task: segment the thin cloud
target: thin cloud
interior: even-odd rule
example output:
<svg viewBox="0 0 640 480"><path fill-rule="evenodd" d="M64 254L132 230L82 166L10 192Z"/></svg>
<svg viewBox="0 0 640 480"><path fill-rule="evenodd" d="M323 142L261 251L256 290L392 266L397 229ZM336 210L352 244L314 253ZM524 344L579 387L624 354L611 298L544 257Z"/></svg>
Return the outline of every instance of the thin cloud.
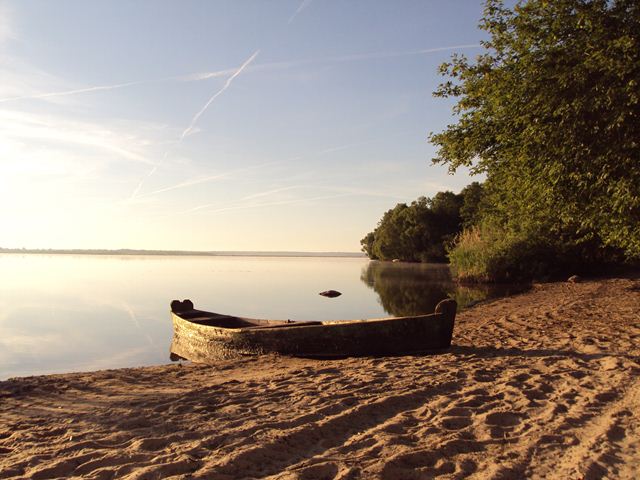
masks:
<svg viewBox="0 0 640 480"><path fill-rule="evenodd" d="M325 148L321 150L314 153L299 155L290 159L290 162L299 160L310 157L314 157L326 155L332 153L357 147L362 146L374 144L379 142L383 140L382 138L377 138L375 139L363 140ZM393 138L411 133L411 130L399 132L385 138Z"/></svg>
<svg viewBox="0 0 640 480"><path fill-rule="evenodd" d="M197 113L192 119L188 127L183 132L179 140L183 139L192 132L197 122L202 115L208 108L216 98L229 88L235 78L239 76L247 66L249 66L258 55L260 51L257 50L229 77L221 89L217 91Z"/></svg>
<svg viewBox="0 0 640 480"><path fill-rule="evenodd" d="M417 56L426 54L439 52L460 49L480 48L483 46L479 44L465 44L461 45L447 46L441 47L415 50L400 52L378 52L329 57L325 58L324 61L333 62L346 62L363 60L374 59L391 58L409 56Z"/></svg>
<svg viewBox="0 0 640 480"><path fill-rule="evenodd" d="M287 191L303 189L325 189L342 192L336 196L366 196L399 199L405 198L399 195L381 193L378 191L370 191L362 189L356 189L336 187L327 187L310 184L296 184L277 188L255 193L244 197L226 207L212 211L214 213L231 210L262 207L263 206L282 205L305 200L290 200L266 203L262 204L253 204L247 205L241 203L246 201L269 196ZM379 139L351 143L330 147L308 155L300 155L283 162L288 163L312 156L320 156L355 147L375 143L379 141ZM204 204L192 208L181 213L190 213L219 206L217 204ZM321 198L338 198L332 194L331 196ZM396 135L402 135L408 132L402 132Z"/></svg>
<svg viewBox="0 0 640 480"><path fill-rule="evenodd" d="M311 4L312 0L303 0L300 4L299 6L289 19L287 24L291 24L300 13L304 10Z"/></svg>
<svg viewBox="0 0 640 480"><path fill-rule="evenodd" d="M253 169L263 166L298 161L305 158L321 156L347 149L379 142L379 139L355 142L329 147L311 154L305 154L290 158L284 161L270 162L266 164L226 173L225 175ZM157 169L157 165L145 176L140 181L130 197L130 200L149 196L155 194L201 183L212 180L217 178L194 179L193 181L183 182L176 185L151 192L141 196L137 196L145 181L153 175ZM312 185L294 185L275 189L250 195L239 200L244 201L290 190L304 188L315 187ZM403 198L403 197L392 195L379 194L368 192L359 191L355 194L361 195L380 196L387 198ZM195 207L187 212L196 211L211 206L209 205ZM407 132L401 132L392 136L406 135ZM164 153L163 159L167 157L167 152Z"/></svg>
<svg viewBox="0 0 640 480"><path fill-rule="evenodd" d="M256 193L251 195L246 196L240 199L240 201L245 201L267 196L287 191L304 188L307 186L305 185L292 185L294 186L289 186Z"/></svg>
<svg viewBox="0 0 640 480"><path fill-rule="evenodd" d="M193 213L202 210L210 209L214 207L219 207L207 213L214 214L237 210L242 210L275 206L281 206L297 204L312 201L331 199L352 196L356 197L360 196L390 198L397 200L401 200L406 197L360 189L356 189L336 187L322 187L311 185L294 185L257 193L243 198L233 204L222 207L217 204L210 203L197 206L182 212L180 214ZM280 200L259 203L241 203L247 200L251 200L290 190L299 189L310 189L313 188L337 191L339 193L319 196Z"/></svg>
<svg viewBox="0 0 640 480"><path fill-rule="evenodd" d="M13 14L9 7L4 3L0 3L0 45L8 40L12 40L16 38L14 30L12 24L12 20Z"/></svg>
<svg viewBox="0 0 640 480"><path fill-rule="evenodd" d="M35 114L17 111L2 110L0 114L0 138L4 141L16 141L20 144L39 142L46 142L54 144L81 147L88 147L114 153L120 158L155 166L156 163L139 152L143 147L143 139L128 141L120 126L117 130L109 130L103 125L69 120L63 117Z"/></svg>
<svg viewBox="0 0 640 480"><path fill-rule="evenodd" d="M347 196L353 196L353 193L341 193L337 194L327 195L324 196L310 197L295 199L278 201L261 203L257 203L245 205L238 205L220 208L210 211L209 213L215 214L229 211L238 210L258 208L270 206L274 206L289 205L303 203L310 201L324 200L328 199L339 198ZM208 204L196 207L181 213L190 213L216 206L215 204Z"/></svg>
<svg viewBox="0 0 640 480"><path fill-rule="evenodd" d="M218 180L236 174L262 168L279 163L280 162L269 162L251 166L245 168L237 169L221 173L203 177L198 177L152 191L142 195L132 195L131 200L136 199L140 199L166 192L196 185L209 182L214 180ZM140 188L144 180L151 176L151 172L141 181L139 186Z"/></svg>
<svg viewBox="0 0 640 480"><path fill-rule="evenodd" d="M223 178L230 173L219 173L221 174L212 175L204 177L201 177L189 180L153 191L137 197L135 198L142 198L166 192L199 184L204 183Z"/></svg>

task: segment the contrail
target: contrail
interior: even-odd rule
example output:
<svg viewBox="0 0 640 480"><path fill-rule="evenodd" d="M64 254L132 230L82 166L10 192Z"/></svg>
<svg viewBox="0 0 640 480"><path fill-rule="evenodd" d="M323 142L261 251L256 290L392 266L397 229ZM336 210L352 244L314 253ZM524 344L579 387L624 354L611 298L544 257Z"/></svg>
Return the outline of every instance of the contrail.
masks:
<svg viewBox="0 0 640 480"><path fill-rule="evenodd" d="M315 187L311 185L296 185L259 193L242 198L238 203L279 192L289 190L304 188L318 188L338 191L338 193L313 197L291 199L260 203L238 204L232 204L212 210L208 213L222 213L228 211L249 209L270 206L279 206L296 204L311 201L339 198L351 196L367 196L385 198L389 198L402 201L405 197L397 195L387 194L359 189L328 187ZM197 206L185 211L180 214L190 213L218 206L217 204L205 204Z"/></svg>
<svg viewBox="0 0 640 480"><path fill-rule="evenodd" d="M342 190L342 193L338 196L351 195L380 196L378 197L400 199L405 198L400 196L362 190L350 189L338 189L334 187L320 187L312 185L291 185L266 191L260 192L246 196L234 203L245 202L245 201L267 196L277 193L304 188L327 188L331 190ZM369 140L365 141L352 143L327 148L310 155L302 155L289 159L285 163L305 158L309 156L319 156L354 147L374 143L380 140ZM151 192L149 195L202 182L195 179L195 183L187 182L170 187L165 188L159 191ZM188 213L216 206L212 204L207 204L194 207L182 213ZM244 205L225 207L225 209L242 209L248 207ZM281 162L271 162L266 164L253 167L249 167L245 170ZM273 205L279 205L282 203L273 203ZM235 173L237 172L229 172L228 174ZM403 132L398 135L406 134ZM335 197L326 197L330 199ZM289 200L294 202L297 200Z"/></svg>
<svg viewBox="0 0 640 480"><path fill-rule="evenodd" d="M257 169L276 164L281 162L274 161L276 162L269 162L229 171L217 174L184 181L179 183L137 196L132 195L132 199L136 199L143 198L165 192L187 187L204 183L226 177L234 174L241 173ZM149 178L154 171L153 169L152 172L142 179L139 186L144 182L144 180Z"/></svg>
<svg viewBox="0 0 640 480"><path fill-rule="evenodd" d="M261 197L268 196L273 194L291 190L303 188L308 187L305 185L294 185L292 186L283 187L261 192L260 192L246 196L240 199L240 201L245 201Z"/></svg>
<svg viewBox="0 0 640 480"><path fill-rule="evenodd" d="M143 84L171 81L200 81L232 74L233 79L238 70L226 69L225 70L197 73L146 80L142 80L108 85L101 85L77 89L0 98L0 103L29 99L40 99L74 95L78 94L119 89ZM277 62L272 62L256 65L249 69L254 70L288 68L322 62L345 62L383 58L390 58L406 56L412 56L458 49L481 48L481 44L468 44L400 52L379 52L320 58L316 59L300 60Z"/></svg>
<svg viewBox="0 0 640 480"><path fill-rule="evenodd" d="M297 16L311 4L312 0L303 0L297 9L289 19L287 24L291 24Z"/></svg>
<svg viewBox="0 0 640 480"><path fill-rule="evenodd" d="M158 167L156 164L151 171L140 180L137 186L130 196L130 199L134 199L136 198L144 183L144 182L156 172Z"/></svg>
<svg viewBox="0 0 640 480"><path fill-rule="evenodd" d="M171 186L162 188L145 194L136 198L141 198L173 190L195 185L208 182L213 180L222 178L230 174L232 172L228 172L194 179L185 181ZM148 174L147 178L150 176Z"/></svg>
<svg viewBox="0 0 640 480"><path fill-rule="evenodd" d="M328 187L313 185L293 185L291 186L283 187L266 191L260 192L241 198L239 202L250 200L286 191L301 189L309 189L313 188L320 189L337 191L345 195L368 196L384 198L389 198L400 199L405 198L401 196L370 191L362 189L347 188L341 187Z"/></svg>
<svg viewBox="0 0 640 480"><path fill-rule="evenodd" d="M402 52L379 52L360 54L346 55L342 56L328 57L322 60L332 62L345 62L361 60L384 58L390 58L408 56L413 56L425 54L458 49L476 48L480 48L483 46L479 44L465 44L463 45L459 45L440 47L435 48L414 50Z"/></svg>
<svg viewBox="0 0 640 480"><path fill-rule="evenodd" d="M192 119L188 127L182 133L176 144L180 144L184 139L194 128L197 121L215 99L225 91L231 84L236 77L241 74L244 69L256 58L261 50L257 50L236 70L232 74L226 81L222 88L215 93L202 108ZM178 188L181 188L216 179L222 177L219 175L212 176L188 182L186 182L145 194L144 197ZM208 73L196 74L185 77L193 80L200 80L220 76L223 72L210 72ZM131 196L130 199L138 198L138 194L146 180L154 174L157 168L154 168L151 172L141 179ZM163 159L167 157L168 151L163 154ZM231 71L225 70L225 74Z"/></svg>
<svg viewBox="0 0 640 480"><path fill-rule="evenodd" d="M194 127L201 115L205 112L212 102L226 90L231 84L236 77L241 74L244 69L258 56L260 50L257 50L229 77L221 89L216 92L193 118L191 122L188 127L184 130L180 138L180 142L192 131Z"/></svg>
<svg viewBox="0 0 640 480"><path fill-rule="evenodd" d="M212 78L224 76L235 72L231 69L200 73L186 75L172 76L155 79L134 81L107 85L101 85L77 89L50 92L35 94L10 97L0 98L0 103L15 101L26 99L42 99L46 98L66 96L99 91L105 91L119 89L127 87L161 82L176 81L188 82L193 81L200 81Z"/></svg>
<svg viewBox="0 0 640 480"><path fill-rule="evenodd" d="M288 205L302 203L309 201L323 200L356 195L352 193L340 193L336 194L306 198L269 202L256 204L230 206L216 209L209 212L214 214L229 211L236 210L249 209L270 206L275 206ZM183 212L181 213L189 213L215 206L215 204L208 204L206 205L202 205Z"/></svg>
<svg viewBox="0 0 640 480"><path fill-rule="evenodd" d="M166 80L171 80L173 79L181 81L200 81L205 80L211 78L215 78L224 76L229 75L234 73L235 69L225 69L223 70L214 71L208 72L203 72L188 74L172 77L167 77Z"/></svg>
<svg viewBox="0 0 640 480"><path fill-rule="evenodd" d="M129 82L117 84L96 86L79 89L54 92L45 93L39 94L18 96L12 97L0 98L0 102L4 103L5 102L27 99L37 99L71 95L90 92L115 89L147 83L150 81L135 81L133 82Z"/></svg>

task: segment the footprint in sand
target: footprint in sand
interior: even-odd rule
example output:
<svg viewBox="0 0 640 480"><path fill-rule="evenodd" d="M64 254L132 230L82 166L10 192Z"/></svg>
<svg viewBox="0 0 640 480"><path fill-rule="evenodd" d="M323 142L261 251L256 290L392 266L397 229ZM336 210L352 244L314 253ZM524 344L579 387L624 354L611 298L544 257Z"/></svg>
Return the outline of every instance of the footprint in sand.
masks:
<svg viewBox="0 0 640 480"><path fill-rule="evenodd" d="M166 447L169 441L165 438L155 437L145 438L134 441L131 446L132 450L153 451L161 450Z"/></svg>
<svg viewBox="0 0 640 480"><path fill-rule="evenodd" d="M587 376L587 372L578 370L576 371L568 372L568 376L569 375L574 378L579 380Z"/></svg>
<svg viewBox="0 0 640 480"><path fill-rule="evenodd" d="M415 471L424 469L430 467L434 467L439 457L436 451L418 451L399 455L387 462L383 468L381 478L385 480L395 480L403 478L415 478Z"/></svg>
<svg viewBox="0 0 640 480"><path fill-rule="evenodd" d="M568 412L568 408L566 405L559 403L555 405L553 411L554 415L564 414Z"/></svg>
<svg viewBox="0 0 640 480"><path fill-rule="evenodd" d="M511 412L495 412L487 415L486 420L487 425L493 426L508 427L512 427L516 426L520 424L522 420L522 415Z"/></svg>
<svg viewBox="0 0 640 480"><path fill-rule="evenodd" d="M310 480L327 479L331 479L335 478L339 470L337 465L333 463L323 463L314 465L304 468L298 472L295 478L301 480Z"/></svg>
<svg viewBox="0 0 640 480"><path fill-rule="evenodd" d="M524 395L531 401L538 400L546 400L550 393L554 391L553 387L549 383L543 382L533 387L530 385L526 385L527 389L524 391Z"/></svg>
<svg viewBox="0 0 640 480"><path fill-rule="evenodd" d="M473 461L469 459L464 459L459 463L458 468L463 475L467 476L475 472L478 468L476 462Z"/></svg>
<svg viewBox="0 0 640 480"><path fill-rule="evenodd" d="M510 381L506 384L509 385L516 386L521 385L525 382L531 378L531 375L527 373L521 373L512 377Z"/></svg>
<svg viewBox="0 0 640 480"><path fill-rule="evenodd" d="M605 392L599 393L595 395L595 400L600 403L608 403L614 400L619 396L619 392L615 390L610 390Z"/></svg>
<svg viewBox="0 0 640 480"><path fill-rule="evenodd" d="M552 435L546 434L548 435L542 435L536 443L539 446L550 444L563 444L565 439L566 438L560 435Z"/></svg>
<svg viewBox="0 0 640 480"><path fill-rule="evenodd" d="M442 417L440 423L443 428L447 430L459 430L471 425L472 421L471 416L471 409L464 407L452 407L442 413Z"/></svg>
<svg viewBox="0 0 640 480"><path fill-rule="evenodd" d="M624 440L626 437L626 432L625 428L624 428L619 425L615 424L610 427L606 433L608 439L613 442L618 442Z"/></svg>
<svg viewBox="0 0 640 480"><path fill-rule="evenodd" d="M147 428L151 426L147 418L143 417L134 417L129 418L119 422L118 427L125 430L134 430L138 429Z"/></svg>
<svg viewBox="0 0 640 480"><path fill-rule="evenodd" d="M496 380L496 375L493 371L481 369L475 372L474 371L473 379L478 382L484 383L493 382Z"/></svg>
<svg viewBox="0 0 640 480"><path fill-rule="evenodd" d="M466 393L464 401L458 403L458 406L463 407L467 407L476 408L484 405L491 400L487 390L483 389L477 389Z"/></svg>
<svg viewBox="0 0 640 480"><path fill-rule="evenodd" d="M471 419L468 417L446 417L441 420L441 426L447 430L459 430L468 426L472 423Z"/></svg>
<svg viewBox="0 0 640 480"><path fill-rule="evenodd" d="M609 371L616 370L622 368L622 362L618 359L614 357L605 357L600 360L600 365L601 369L605 371Z"/></svg>
<svg viewBox="0 0 640 480"><path fill-rule="evenodd" d="M446 416L465 417L467 417L471 415L471 411L469 408L461 407L453 407L444 411L442 414Z"/></svg>

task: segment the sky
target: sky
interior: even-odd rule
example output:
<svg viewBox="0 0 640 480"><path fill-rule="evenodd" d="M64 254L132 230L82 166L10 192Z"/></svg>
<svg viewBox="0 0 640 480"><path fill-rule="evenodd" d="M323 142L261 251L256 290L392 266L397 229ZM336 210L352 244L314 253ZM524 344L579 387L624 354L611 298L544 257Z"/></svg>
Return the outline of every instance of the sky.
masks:
<svg viewBox="0 0 640 480"><path fill-rule="evenodd" d="M442 79L437 68L456 51L473 58L482 52L479 43L486 35L476 27L483 11L480 0L259 0L102 0L0 0L0 248L69 248L358 252L360 239L375 227L384 212L397 204L445 190L458 191L475 179L462 170L451 176L445 167L430 164L436 150L427 137L456 121L451 112L452 102L431 96Z"/></svg>

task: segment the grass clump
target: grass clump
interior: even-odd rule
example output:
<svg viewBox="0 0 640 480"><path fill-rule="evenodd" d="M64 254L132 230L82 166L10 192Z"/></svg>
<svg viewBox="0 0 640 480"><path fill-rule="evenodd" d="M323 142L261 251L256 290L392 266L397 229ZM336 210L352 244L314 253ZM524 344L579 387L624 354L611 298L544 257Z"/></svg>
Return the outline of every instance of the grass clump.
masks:
<svg viewBox="0 0 640 480"><path fill-rule="evenodd" d="M624 263L624 255L621 250L603 246L601 240L595 237L587 238L563 233L551 228L546 228L533 231L514 232L514 228L506 228L488 218L476 225L466 229L458 235L448 251L448 257L457 280L462 283L489 282L518 282L541 281L566 278L572 274L586 275L603 274L611 272Z"/></svg>

